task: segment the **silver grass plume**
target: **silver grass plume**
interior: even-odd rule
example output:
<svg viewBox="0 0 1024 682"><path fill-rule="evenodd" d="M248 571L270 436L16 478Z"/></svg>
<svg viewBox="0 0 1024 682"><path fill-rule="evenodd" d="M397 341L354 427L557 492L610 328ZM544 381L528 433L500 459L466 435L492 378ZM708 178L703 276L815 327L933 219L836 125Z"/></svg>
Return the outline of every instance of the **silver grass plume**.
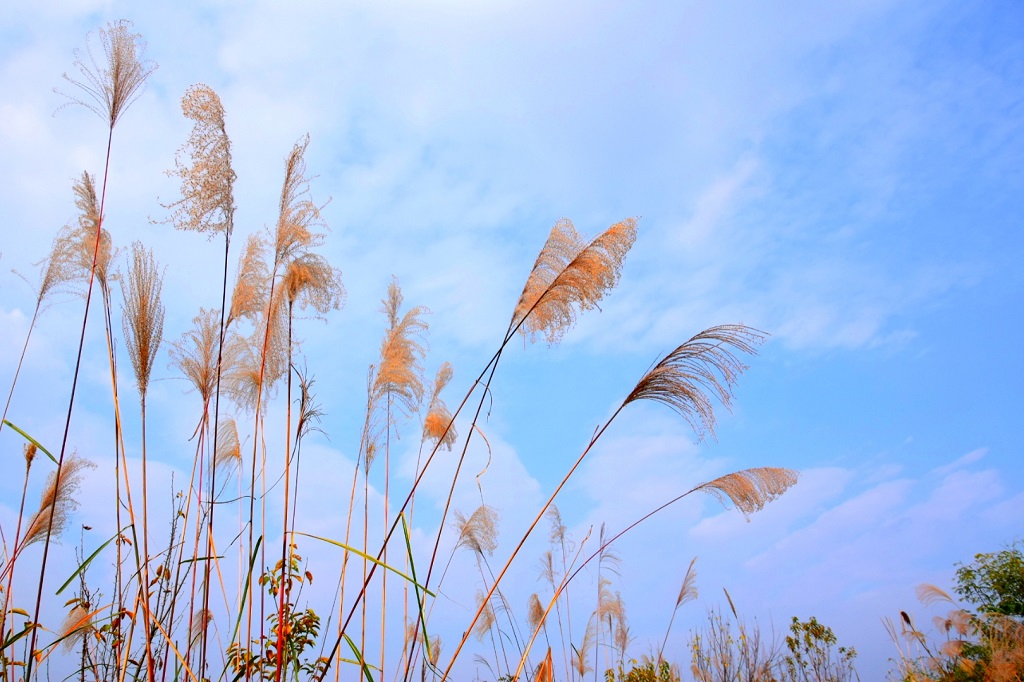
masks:
<svg viewBox="0 0 1024 682"><path fill-rule="evenodd" d="M695 489L711 494L724 504L724 498L728 498L746 517L761 509L769 502L780 496L798 481L798 474L791 470L775 467L759 467L731 473L700 485Z"/></svg>
<svg viewBox="0 0 1024 682"><path fill-rule="evenodd" d="M648 371L625 400L623 405L640 400L651 400L665 404L683 417L702 439L706 433L713 435L716 421L711 396L717 397L726 408L730 409L733 387L739 375L747 367L737 358L736 351L756 355L756 346L763 342L767 335L763 332L741 325L724 325L710 328L696 335L678 347Z"/></svg>
<svg viewBox="0 0 1024 682"><path fill-rule="evenodd" d="M42 491L39 507L30 519L19 551L32 544L46 539L48 528L54 537L58 537L65 530L71 515L78 505L74 497L81 484L85 469L95 468L95 464L78 456L77 452L73 452L65 461L60 470L60 478L58 482L56 470L50 473Z"/></svg>
<svg viewBox="0 0 1024 682"><path fill-rule="evenodd" d="M140 394L145 398L153 366L162 338L165 309L161 300L163 274L158 267L151 251L145 249L140 242L134 242L132 249L132 263L122 284L124 303L123 328L127 349L135 374Z"/></svg>
<svg viewBox="0 0 1024 682"><path fill-rule="evenodd" d="M499 517L497 512L493 507L483 504L473 512L468 519L457 510L454 514L455 525L458 533L457 547L463 547L481 555L485 553L491 555L497 547L497 524Z"/></svg>
<svg viewBox="0 0 1024 682"><path fill-rule="evenodd" d="M173 210L170 220L178 229L207 233L210 237L223 232L229 239L233 228L234 205L233 188L236 177L232 167L231 146L225 127L224 108L218 95L211 87L197 83L187 89L181 103L183 115L195 122L187 142L176 154L174 169L166 172L181 179L181 199L164 207Z"/></svg>
<svg viewBox="0 0 1024 682"><path fill-rule="evenodd" d="M518 327L520 332L532 340L542 333L550 344L557 343L576 320L577 309L581 312L596 307L606 293L618 283L622 264L636 237L636 220L631 218L615 224L587 244L568 219L562 219L554 226L532 269L513 313L510 328Z"/></svg>
<svg viewBox="0 0 1024 682"><path fill-rule="evenodd" d="M140 34L131 33L132 23L126 20L110 22L98 32L99 49L103 55L97 54L92 33L87 38L85 51L75 50L74 66L79 73L73 76L64 73L64 79L81 90L84 95L73 95L55 90L69 100L68 104L80 104L105 120L112 129L123 113L140 95L146 80L157 67L154 62L144 59L145 46Z"/></svg>

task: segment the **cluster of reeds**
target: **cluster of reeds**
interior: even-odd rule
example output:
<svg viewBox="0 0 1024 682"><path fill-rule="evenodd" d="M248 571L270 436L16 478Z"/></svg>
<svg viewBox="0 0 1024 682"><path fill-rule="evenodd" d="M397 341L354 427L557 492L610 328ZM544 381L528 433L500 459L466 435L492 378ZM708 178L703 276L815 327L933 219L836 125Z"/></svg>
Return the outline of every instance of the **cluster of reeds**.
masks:
<svg viewBox="0 0 1024 682"><path fill-rule="evenodd" d="M885 619L884 624L899 653L894 659L895 671L901 682L935 682L949 680L966 680L982 682L1013 682L1024 678L1024 624L1019 617L996 613L972 613L958 605L948 593L935 585L922 584L917 587L917 598L926 606L945 603L950 606L949 613L932 618L932 628L919 627L912 616L901 610L899 620Z"/></svg>
<svg viewBox="0 0 1024 682"><path fill-rule="evenodd" d="M715 433L715 402L728 407L737 377L766 334L742 325L717 326L694 335L645 372L611 416L598 428L503 560L496 561L498 512L485 503L467 515L451 507L473 438L483 438L480 422L501 357L516 336L555 343L618 283L623 262L636 237L636 220L626 219L588 240L566 219L555 224L529 275L493 354L457 403L443 398L454 373L445 361L431 383L426 376L425 307L406 306L397 279L389 285L381 306L384 322L379 358L369 369L362 431L348 498L337 512L344 517L344 538L319 538L296 523L303 442L321 426L313 379L298 360L296 324L300 310L324 317L345 301L339 270L320 253L326 228L322 205L313 201L305 157L310 138L300 139L286 156L278 216L266 233L247 235L232 272L235 174L224 106L214 89L198 84L185 91L181 109L194 126L169 173L180 180L181 198L165 206L169 225L224 240L221 300L203 301L192 328L170 343L164 343L163 269L142 243L120 252L105 223L107 184L116 125L155 69L127 21L107 25L76 59L68 99L97 113L108 127L107 150L99 187L87 171L74 185L79 224L61 230L42 265L34 315L44 310L57 290L81 291L85 300L78 351L62 435L53 451L7 420L19 375L14 375L4 415L4 433L26 439L25 482L16 529L4 535L0 665L4 679L33 679L60 643L75 652L74 675L84 680L342 679L448 679L471 637L487 640L493 655L478 659L495 677L573 680L623 661L631 640L624 602L614 587L614 540L656 512L695 492L706 492L750 515L794 485L794 472L770 467L743 470L691 487L619 532L573 540L554 505L557 496L623 409L645 400L664 404L688 422L700 437ZM109 507L118 531L79 562L60 591L77 583L62 627L46 629L41 622L50 545L64 528L89 461L77 456L68 441L93 290L99 288L111 384L115 497ZM164 349L197 396L194 453L185 482L172 498L171 532L154 528L147 443L147 396L154 367ZM448 568L459 549L470 553L481 577L476 611L443 647L431 617ZM414 552L410 537L417 491L443 450L455 459L455 469L428 553ZM502 583L533 531L548 518L550 547L543 556L546 592L529 596L525 619L518 618ZM339 571L316 567L338 586L334 606L314 609L300 602L313 573L298 553L299 541L324 542L342 549ZM414 479L410 487L396 490L392 476L395 438L412 423L420 441ZM574 617L569 584L589 565L598 571L594 610ZM40 560L17 574L36 589L28 609L13 603L15 570L25 546L44 543ZM37 511L29 513L24 504L41 450L51 470ZM138 413L121 402L119 348L127 353L138 397ZM124 422L138 419L140 478L132 478ZM85 574L100 556L114 567L112 585L91 586ZM695 594L691 563L675 608ZM371 474L384 499L380 509L370 506ZM444 530L454 524L458 538L446 546ZM547 655L531 654L539 638ZM115 325L119 295L121 326Z"/></svg>

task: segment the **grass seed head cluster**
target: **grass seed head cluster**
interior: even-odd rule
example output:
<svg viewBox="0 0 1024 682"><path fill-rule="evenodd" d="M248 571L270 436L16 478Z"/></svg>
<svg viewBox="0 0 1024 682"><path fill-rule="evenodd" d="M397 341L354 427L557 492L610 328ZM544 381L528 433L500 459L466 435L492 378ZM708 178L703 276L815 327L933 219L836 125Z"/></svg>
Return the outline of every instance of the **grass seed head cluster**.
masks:
<svg viewBox="0 0 1024 682"><path fill-rule="evenodd" d="M52 656L65 656L75 677L92 680L415 679L447 679L473 635L484 645L474 662L487 675L504 679L581 679L595 669L622 666L632 639L623 598L614 588L619 560L611 546L622 533L572 539L553 502L621 411L639 400L662 403L685 419L699 437L714 433L716 403L728 408L744 362L767 335L744 325L715 326L682 343L647 372L590 440L506 556L498 553L499 512L484 501L468 515L452 505L472 439L487 440L480 422L502 354L516 336L555 344L617 285L627 255L637 237L637 221L630 217L587 239L568 219L558 220L544 243L491 357L460 399L448 395L455 369L444 361L431 382L426 376L426 307L406 305L397 278L390 283L381 304L384 322L378 360L368 368L362 433L348 498L337 510L344 518L344 537L324 539L296 525L304 441L322 427L313 376L300 360L297 313L327 318L346 301L340 270L321 253L327 229L323 205L313 200L306 160L310 139L305 135L286 155L277 217L268 231L236 239L233 159L227 112L217 92L202 83L186 89L181 110L194 126L167 173L180 181L180 198L164 205L167 225L204 234L224 251L220 300L201 301L190 329L169 342L164 340L163 267L145 244L116 249L118 225L106 225L106 201L115 128L156 70L130 23L119 20L91 35L59 93L100 116L108 129L104 168L82 173L72 187L80 219L57 233L51 252L39 266L35 316L61 291L85 294L78 351L62 433L28 434L8 420L21 366L12 381L2 427L5 439L25 438L25 482L16 530L4 529L0 668L4 679L37 679ZM103 325L111 383L115 494L108 507L118 531L108 541L82 552L75 568L50 566L49 548L66 529L90 463L69 442L87 325ZM198 417L191 441L193 456L184 480L176 481L169 530L149 524L164 497L151 487L147 442L147 397L155 366L164 352L191 389ZM706 492L749 516L793 486L797 475L783 468L761 467L736 472L690 488L636 522L693 493ZM480 575L475 611L458 634L437 632L435 611L447 606L438 596L457 550L466 550ZM521 619L501 586L535 528L547 518L551 529L542 572L548 591L531 594ZM411 534L417 491L442 450L456 462L445 504L427 546L414 549ZM420 438L413 483L402 490L393 479L392 450L401 430ZM62 589L75 588L62 624L45 625L40 618L64 598L44 591L44 579L53 569L70 576ZM569 584L588 565L599 574L593 611L574 614ZM308 566L298 552L300 539L341 549L341 566ZM335 603L309 606L302 599L314 575L337 586ZM25 496L42 460L49 469L37 511L26 509ZM141 409L136 412L118 391L127 353ZM88 569L103 562L114 565L111 584L91 585ZM676 609L697 595L692 562L676 601ZM383 508L370 507L370 473L383 483ZM130 442L125 424L138 424L141 443ZM128 474L136 464L128 451L140 453L141 479ZM42 555L24 559L22 550L43 543ZM665 642L650 666L662 670ZM25 342L26 352L37 320L33 316ZM455 543L442 542L453 526Z"/></svg>

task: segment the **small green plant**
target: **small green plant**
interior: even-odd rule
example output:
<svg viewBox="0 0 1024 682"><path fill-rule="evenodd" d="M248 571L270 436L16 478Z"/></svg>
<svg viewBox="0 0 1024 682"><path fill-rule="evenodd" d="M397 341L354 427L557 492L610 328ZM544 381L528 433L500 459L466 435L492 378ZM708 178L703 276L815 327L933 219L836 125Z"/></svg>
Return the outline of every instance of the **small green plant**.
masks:
<svg viewBox="0 0 1024 682"><path fill-rule="evenodd" d="M787 682L848 682L859 679L854 666L854 661L857 655L855 649L842 646L837 647L837 640L831 628L820 623L813 616L804 623L794 616L790 626L790 633L785 638L787 653L783 656L781 669Z"/></svg>
<svg viewBox="0 0 1024 682"><path fill-rule="evenodd" d="M322 674L328 662L325 658L310 658L309 654L317 642L321 628L320 617L311 609L297 610L296 601L305 582L312 582L313 574L302 566L302 557L296 553L296 545L291 543L287 561L278 561L274 567L261 575L258 582L273 600L283 599L284 609L269 613L269 637L252 640L248 649L235 642L228 647L228 666L235 672L234 680L256 676L266 681L288 677L297 681L302 673L312 677Z"/></svg>

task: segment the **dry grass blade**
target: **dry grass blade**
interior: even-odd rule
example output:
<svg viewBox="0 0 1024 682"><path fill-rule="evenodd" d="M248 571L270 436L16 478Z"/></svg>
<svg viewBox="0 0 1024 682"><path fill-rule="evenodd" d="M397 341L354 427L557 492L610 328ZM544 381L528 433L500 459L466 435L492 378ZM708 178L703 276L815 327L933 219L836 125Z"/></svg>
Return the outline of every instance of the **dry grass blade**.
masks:
<svg viewBox="0 0 1024 682"><path fill-rule="evenodd" d="M556 223L537 259L514 311L511 324L532 340L542 333L549 343L557 343L575 321L577 312L596 307L607 291L617 284L622 264L636 237L636 220L631 218L613 225L586 245L570 222L564 219Z"/></svg>
<svg viewBox="0 0 1024 682"><path fill-rule="evenodd" d="M463 547L482 555L483 553L492 554L497 547L497 524L499 516L495 509L487 505L480 505L468 519L458 511L454 512L455 525L458 532L457 547Z"/></svg>
<svg viewBox="0 0 1024 682"><path fill-rule="evenodd" d="M156 356L162 338L165 309L161 301L162 275L151 252L143 247L142 242L134 242L132 253L132 264L122 285L124 300L123 327L127 349L135 374L140 394L145 396Z"/></svg>
<svg viewBox="0 0 1024 682"><path fill-rule="evenodd" d="M234 213L233 186L236 176L232 168L231 144L226 132L223 106L217 93L209 86L198 84L187 89L181 103L183 114L195 122L187 142L177 153L174 169L166 172L181 179L181 199L164 207L174 211L169 219L177 229L209 233L210 237L223 232L230 236L232 230ZM191 163L182 162L186 157Z"/></svg>
<svg viewBox="0 0 1024 682"><path fill-rule="evenodd" d="M798 476L796 472L787 469L774 467L760 467L735 472L700 485L694 489L706 492L716 497L724 504L724 497L728 498L746 517L761 509L769 502L780 496L798 481Z"/></svg>
<svg viewBox="0 0 1024 682"><path fill-rule="evenodd" d="M65 529L72 513L79 505L74 496L81 484L85 469L94 468L95 464L73 453L64 461L59 482L56 471L50 473L42 492L39 507L29 521L19 552L26 547L45 538L49 529L54 538L59 536Z"/></svg>
<svg viewBox="0 0 1024 682"><path fill-rule="evenodd" d="M142 58L145 48L140 35L131 33L132 24L124 19L106 24L106 28L99 30L99 42L103 55L100 61L92 43L92 33L87 39L85 54L76 48L74 65L81 75L72 77L65 72L64 79L84 92L85 98L55 90L69 99L69 104L80 104L103 118L113 128L120 116L140 94L147 78L157 68L155 63Z"/></svg>
<svg viewBox="0 0 1024 682"><path fill-rule="evenodd" d="M552 652L550 647L549 647L545 658L537 667L534 677L534 682L554 682Z"/></svg>
<svg viewBox="0 0 1024 682"><path fill-rule="evenodd" d="M639 400L653 400L667 405L681 415L702 439L707 434L714 435L715 417L711 397L717 397L726 408L730 409L733 387L740 373L746 369L736 355L736 351L756 355L755 347L764 341L766 333L741 325L722 325L705 330L678 347L648 371L625 400L624 405Z"/></svg>
<svg viewBox="0 0 1024 682"><path fill-rule="evenodd" d="M279 218L274 235L275 263L284 264L300 252L320 244L323 238L322 233L316 231L317 227L326 229L326 225L321 216L321 209L309 199L309 180L306 176L306 168L304 155L309 143L308 135L295 144L286 161L286 172L281 194Z"/></svg>

